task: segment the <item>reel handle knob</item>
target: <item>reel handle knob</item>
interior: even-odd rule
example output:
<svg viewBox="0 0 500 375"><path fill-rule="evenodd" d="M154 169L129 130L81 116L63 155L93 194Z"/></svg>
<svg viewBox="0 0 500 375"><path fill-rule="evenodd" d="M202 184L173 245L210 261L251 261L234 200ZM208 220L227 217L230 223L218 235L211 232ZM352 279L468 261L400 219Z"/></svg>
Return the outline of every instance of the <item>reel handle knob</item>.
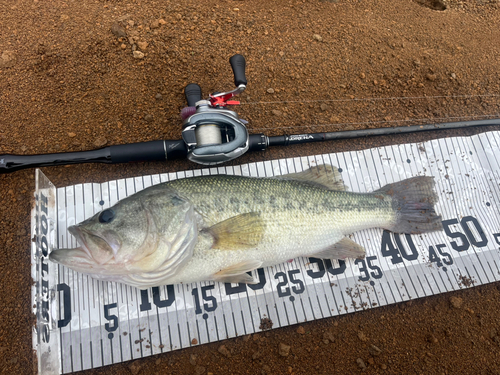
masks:
<svg viewBox="0 0 500 375"><path fill-rule="evenodd" d="M192 83L186 86L184 91L185 93L186 100L187 102L189 107L195 107L196 102L202 100L202 92L201 88L198 84Z"/></svg>
<svg viewBox="0 0 500 375"><path fill-rule="evenodd" d="M246 64L245 59L241 54L237 54L232 56L229 60L233 71L235 84L237 87L242 84L246 86L247 84L247 80L245 74L245 70Z"/></svg>

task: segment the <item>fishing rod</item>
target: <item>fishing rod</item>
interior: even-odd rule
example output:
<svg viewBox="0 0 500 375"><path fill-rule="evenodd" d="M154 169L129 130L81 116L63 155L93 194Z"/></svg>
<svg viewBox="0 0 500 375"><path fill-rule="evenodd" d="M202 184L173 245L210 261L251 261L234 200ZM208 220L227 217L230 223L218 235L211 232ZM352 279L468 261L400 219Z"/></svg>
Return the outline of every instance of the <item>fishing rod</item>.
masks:
<svg viewBox="0 0 500 375"><path fill-rule="evenodd" d="M239 118L238 114L226 107L239 104L239 101L229 100L245 90L247 83L245 72L246 61L242 55L236 54L229 59L233 71L236 88L227 92L210 94L208 99L203 100L201 86L193 83L185 86L185 95L188 106L180 112L183 123L181 140L162 140L110 146L101 149L85 151L34 155L0 155L0 173L7 173L28 168L86 163L106 163L111 164L120 163L169 160L187 158L193 162L204 165L217 165L236 158L248 151L262 151L271 146L283 146L314 142L373 136L409 133L441 129L455 129L479 126L500 125L500 119L480 120L385 128L275 136L267 136L261 133L249 135L245 120Z"/></svg>

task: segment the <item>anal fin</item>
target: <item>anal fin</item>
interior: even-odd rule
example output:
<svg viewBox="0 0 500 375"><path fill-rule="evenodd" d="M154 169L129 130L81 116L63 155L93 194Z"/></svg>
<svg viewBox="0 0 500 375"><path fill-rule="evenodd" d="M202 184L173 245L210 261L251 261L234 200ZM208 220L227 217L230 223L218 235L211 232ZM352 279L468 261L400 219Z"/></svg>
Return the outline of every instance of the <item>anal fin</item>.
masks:
<svg viewBox="0 0 500 375"><path fill-rule="evenodd" d="M251 275L249 275L245 272L248 272L258 268L262 265L262 261L254 260L244 261L223 269L215 274L213 277L214 280L219 282L240 283L254 284L256 283Z"/></svg>
<svg viewBox="0 0 500 375"><path fill-rule="evenodd" d="M357 258L364 258L366 253L365 248L348 238L344 237L343 239L318 253L314 254L315 257L323 259L334 259Z"/></svg>

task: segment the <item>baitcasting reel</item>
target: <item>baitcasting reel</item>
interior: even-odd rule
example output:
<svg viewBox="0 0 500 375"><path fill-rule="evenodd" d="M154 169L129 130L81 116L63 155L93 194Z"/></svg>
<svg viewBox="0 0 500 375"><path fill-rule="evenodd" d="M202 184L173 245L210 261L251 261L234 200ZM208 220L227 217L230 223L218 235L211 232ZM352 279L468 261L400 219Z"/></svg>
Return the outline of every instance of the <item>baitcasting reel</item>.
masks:
<svg viewBox="0 0 500 375"><path fill-rule="evenodd" d="M245 60L242 55L236 54L229 59L234 75L235 89L228 92L211 94L208 100L203 100L200 85L192 83L186 86L185 93L188 106L181 111L183 122L182 136L188 151L187 158L199 164L210 165L222 163L238 157L245 153L249 148L249 136L246 126L246 121L239 118L237 113L228 109L227 105L239 105L238 101L228 100L245 90L247 82L245 75Z"/></svg>

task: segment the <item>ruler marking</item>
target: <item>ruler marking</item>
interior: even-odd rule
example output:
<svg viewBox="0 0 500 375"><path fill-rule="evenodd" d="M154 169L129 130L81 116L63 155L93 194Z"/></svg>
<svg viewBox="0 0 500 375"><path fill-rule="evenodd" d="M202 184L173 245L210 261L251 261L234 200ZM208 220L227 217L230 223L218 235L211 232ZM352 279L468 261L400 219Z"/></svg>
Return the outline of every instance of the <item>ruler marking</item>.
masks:
<svg viewBox="0 0 500 375"><path fill-rule="evenodd" d="M491 282L486 271L479 257L478 251L476 247L476 246L471 243L470 244L470 245L475 255L481 266L481 269L489 282ZM471 207L474 208L475 203L476 207L480 207L481 205L477 200L477 196L478 195L474 194L472 196L473 202ZM464 141L462 145L463 147L463 151L465 154L467 159L469 159L469 156L466 151L467 151L467 148ZM470 176L474 172L472 171L465 170L466 173L463 173L461 169L460 170L461 174ZM474 213L474 217L478 215L479 212L480 215L480 211L477 213ZM476 268L477 267L474 267L475 271L479 274ZM460 139L456 139L458 144ZM453 144L453 140L450 140L452 144ZM479 180L477 183L481 184L480 183ZM484 223L483 219L481 221ZM460 169L460 165L459 163L459 167ZM470 150L469 153L471 152Z"/></svg>
<svg viewBox="0 0 500 375"><path fill-rule="evenodd" d="M251 306L250 297L248 293L248 287L246 290L246 296L248 303L249 311L251 317L252 315L252 311ZM254 321L255 320L251 319L250 320L252 327L252 331L250 332L254 332L256 331Z"/></svg>

